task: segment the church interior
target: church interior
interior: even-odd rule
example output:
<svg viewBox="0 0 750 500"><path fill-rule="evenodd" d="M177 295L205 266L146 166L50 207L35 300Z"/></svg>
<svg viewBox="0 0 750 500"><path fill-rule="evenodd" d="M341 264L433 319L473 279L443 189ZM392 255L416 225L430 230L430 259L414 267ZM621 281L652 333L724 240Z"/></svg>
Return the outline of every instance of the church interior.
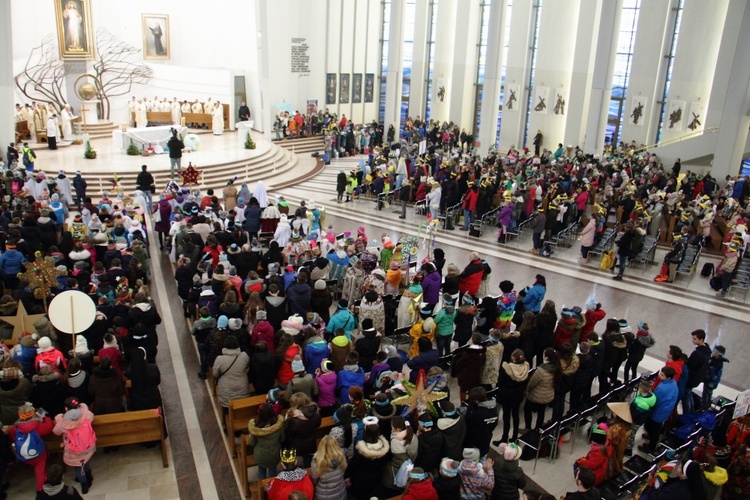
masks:
<svg viewBox="0 0 750 500"><path fill-rule="evenodd" d="M739 0L265 0L199 2L156 0L9 0L0 2L0 88L2 176L0 337L1 498L63 498L55 464L64 466L62 480L91 499L366 498L482 498L649 498L655 477L674 490L704 479L696 499L747 498L747 485L736 471L750 465L748 431L727 443L727 430L750 423L750 371L741 359L749 351L750 217L750 2ZM356 328L346 330L363 372L367 416L356 421L351 389L336 390L333 406L322 404L321 359L310 362L308 347L317 342L333 360L336 331L314 328L321 318L313 303L325 288L328 323L349 310ZM256 387L256 326L284 296L284 317L274 339L292 351L273 351L271 386L282 389L277 414L289 434L273 447L277 465L262 467L254 427L274 399ZM540 339L546 303L553 302L549 346L559 370L547 401L532 401L527 384L554 363L542 347L514 408L505 367ZM295 446L287 427L307 406L289 407L294 381L309 376L319 421L310 453L295 450L297 469L282 456ZM41 318L65 364L59 367L60 414L24 416L18 406L43 402L39 358L49 342L36 322ZM105 332L115 334L124 320L116 411L97 412L94 383L101 375ZM230 358L225 335L235 319L248 342L237 347L248 377L239 397L227 397L215 369L206 375L206 359ZM69 396L89 403L97 450L76 467L68 438ZM675 393L668 419L635 422L639 380L652 380L657 398L664 365ZM382 473L363 490L360 443L373 421L390 436ZM27 421L48 423L45 458L20 459L19 431ZM57 325L82 311L72 303L53 315L54 302L63 291L91 297L91 320L71 335ZM345 461L336 493L317 493L327 482L312 471L327 453L327 435ZM558 340L564 321L601 310L595 339ZM414 439L443 432L432 467L403 444L401 421ZM368 364L362 347L370 337L361 313L372 301L385 311ZM392 406L402 420L378 419L377 407L420 390L436 401ZM594 486L578 476L601 448L615 454ZM598 350L611 377L565 371L590 354ZM423 327L458 310L451 348L443 355L441 333ZM443 427L456 418L470 424L455 456L445 453L449 434ZM235 316L196 297L229 289L240 306ZM405 358L381 391L374 369L388 358L391 347ZM711 425L674 437L688 414L711 415ZM132 405L153 370L158 404ZM209 305L215 353L195 334ZM150 307L160 320L141 338L134 319ZM724 484L713 484L704 463L720 460L726 451ZM482 349L472 386L465 386L467 358ZM277 491L296 473L306 477L292 497ZM287 290L302 283L311 297L302 308ZM485 266L478 290L464 289L475 265ZM685 377L678 397L674 363L701 373ZM458 340L462 311L474 307L465 340ZM628 443L607 430L623 423L636 438ZM472 432L471 423L486 406L495 413ZM438 271L438 292L428 301L427 277ZM542 277L544 288L536 309L526 304ZM98 263L111 294L109 303L95 274ZM178 244L186 232L198 235L199 246ZM420 333L435 358L424 364ZM323 279L313 279L320 256L327 266ZM570 390L585 377L587 398ZM610 339L612 318L625 349ZM508 315L508 282L518 318ZM253 276L238 271L251 254ZM38 357L17 363L31 346ZM398 277L392 297L388 292L392 270ZM655 341L635 356L645 335ZM349 419L356 437L341 437ZM542 414L531 429L531 407ZM113 272L110 250L122 260ZM421 367L429 388L416 381ZM269 291L283 282L280 298ZM46 223L54 240L43 240ZM513 410L513 439L507 435Z"/></svg>

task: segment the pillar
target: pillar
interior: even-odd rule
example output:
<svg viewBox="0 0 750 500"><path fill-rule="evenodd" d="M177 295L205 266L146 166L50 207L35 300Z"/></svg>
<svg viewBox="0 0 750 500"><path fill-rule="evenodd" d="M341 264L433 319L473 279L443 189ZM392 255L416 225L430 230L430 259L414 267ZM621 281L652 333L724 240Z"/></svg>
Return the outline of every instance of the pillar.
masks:
<svg viewBox="0 0 750 500"><path fill-rule="evenodd" d="M715 65L717 69L714 75L714 87L716 91L712 91L709 112L705 126L712 125L711 116L720 116L719 127L711 173L722 185L726 175L737 175L744 152L750 126L750 117L747 112L750 107L750 67L747 63L747 47L750 47L750 5L743 0L731 0L729 6L723 31L720 50L721 56ZM721 96L724 102L718 102Z"/></svg>
<svg viewBox="0 0 750 500"><path fill-rule="evenodd" d="M614 2L603 2L600 18L600 28L595 41L596 47L589 111L586 117L586 131L583 151L598 152L603 150L609 105L612 91L612 83L622 7L622 0Z"/></svg>
<svg viewBox="0 0 750 500"><path fill-rule="evenodd" d="M449 102L449 118L461 128L474 129L473 119L474 115L475 87L477 75L478 52L480 37L481 12L479 0L461 0L458 4L454 20L455 26L453 59L452 63L453 67L450 85L450 91L446 98Z"/></svg>
<svg viewBox="0 0 750 500"><path fill-rule="evenodd" d="M404 28L406 0L393 0L391 4L391 12L388 51L388 66L386 76L385 131L387 131L392 124L398 132L400 128L400 113L402 85Z"/></svg>
<svg viewBox="0 0 750 500"><path fill-rule="evenodd" d="M4 119L0 119L0 146L3 152L0 152L0 156L5 157L4 151L9 143L15 141L15 107L14 96L15 82L13 73L12 44L11 1L0 2L0 21L1 25L0 34L0 46L4 47L4 50L0 51L0 109L5 117Z"/></svg>
<svg viewBox="0 0 750 500"><path fill-rule="evenodd" d="M409 100L409 115L414 118L418 116L424 119L424 113L426 102L426 98L428 71L428 46L430 30L430 0L416 0L415 5L415 28L413 42L413 48Z"/></svg>
<svg viewBox="0 0 750 500"><path fill-rule="evenodd" d="M498 1L492 3L489 16L489 28L487 43L482 102L480 114L480 124L478 134L475 139L480 142L480 152L486 155L490 147L494 146L497 134L497 124L499 100L502 82L503 53L506 27L507 1Z"/></svg>
<svg viewBox="0 0 750 500"><path fill-rule="evenodd" d="M438 9L437 32L434 63L431 102L431 120L446 121L453 119L450 115L450 97L452 93L451 85L454 68L454 39L456 28L455 18L458 10L457 0L441 0ZM442 102L438 95L441 87L445 89L445 96Z"/></svg>

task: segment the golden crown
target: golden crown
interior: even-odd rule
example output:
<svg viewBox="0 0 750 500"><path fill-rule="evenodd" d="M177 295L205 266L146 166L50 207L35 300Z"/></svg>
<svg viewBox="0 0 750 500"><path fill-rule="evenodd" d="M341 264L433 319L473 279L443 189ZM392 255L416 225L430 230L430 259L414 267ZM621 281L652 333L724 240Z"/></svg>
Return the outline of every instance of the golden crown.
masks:
<svg viewBox="0 0 750 500"><path fill-rule="evenodd" d="M282 463L289 463L296 462L297 453L295 449L282 449L280 453Z"/></svg>

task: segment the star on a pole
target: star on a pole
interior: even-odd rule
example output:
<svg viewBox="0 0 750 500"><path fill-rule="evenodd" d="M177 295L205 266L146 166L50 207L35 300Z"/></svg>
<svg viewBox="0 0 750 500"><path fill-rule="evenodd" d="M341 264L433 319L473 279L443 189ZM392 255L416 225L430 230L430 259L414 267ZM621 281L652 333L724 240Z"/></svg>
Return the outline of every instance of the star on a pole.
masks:
<svg viewBox="0 0 750 500"><path fill-rule="evenodd" d="M429 412L437 417L438 413L433 403L447 397L447 393L442 391L432 391L438 382L437 380L425 388L425 375L424 370L420 370L416 385L409 382L403 382L403 387L407 395L397 398L392 401L392 405L407 406L402 415L409 415L415 410L419 410L419 413Z"/></svg>
<svg viewBox="0 0 750 500"><path fill-rule="evenodd" d="M23 264L26 270L18 275L19 280L28 284L29 289L33 291L36 298L40 299L44 302L46 311L46 299L50 294L52 288L58 286L57 277L66 274L56 269L55 262L51 257L43 257L40 251L36 251L34 262L27 262Z"/></svg>
<svg viewBox="0 0 750 500"><path fill-rule="evenodd" d="M42 314L28 315L23 302L19 299L17 311L15 316L0 316L0 320L1 320L13 326L13 338L16 339L20 338L23 333L31 331L35 322L40 318L45 316Z"/></svg>
<svg viewBox="0 0 750 500"><path fill-rule="evenodd" d="M183 181L183 185L199 185L199 178L202 174L202 170L196 169L190 162L186 169L182 169L179 173L182 177Z"/></svg>

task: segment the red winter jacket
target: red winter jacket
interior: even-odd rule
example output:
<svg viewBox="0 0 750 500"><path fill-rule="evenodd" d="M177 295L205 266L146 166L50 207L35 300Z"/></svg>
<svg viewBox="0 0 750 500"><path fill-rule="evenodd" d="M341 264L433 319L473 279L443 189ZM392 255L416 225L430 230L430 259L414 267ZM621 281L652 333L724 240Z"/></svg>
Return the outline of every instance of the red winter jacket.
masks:
<svg viewBox="0 0 750 500"><path fill-rule="evenodd" d="M602 309L597 310L588 310L584 313L584 317L586 321L583 327L582 326L579 342L587 341L587 337L589 333L593 332L596 324L603 319L606 315L606 311Z"/></svg>
<svg viewBox="0 0 750 500"><path fill-rule="evenodd" d="M269 484L267 492L269 500L287 500L294 491L299 491L306 494L309 499L314 498L314 488L311 480L307 472L304 469L298 468L292 471L284 471L278 474L274 480Z"/></svg>
<svg viewBox="0 0 750 500"><path fill-rule="evenodd" d="M470 262L459 276L459 291L463 294L467 293L473 296L477 295L485 269L481 259L477 259Z"/></svg>
<svg viewBox="0 0 750 500"><path fill-rule="evenodd" d="M269 352L275 352L275 339L273 327L267 320L261 320L252 328L251 341L251 346L254 348L258 341L263 341L267 344Z"/></svg>
<svg viewBox="0 0 750 500"><path fill-rule="evenodd" d="M438 500L438 495L430 479L429 479L415 483L412 483L402 497L403 500Z"/></svg>
<svg viewBox="0 0 750 500"><path fill-rule="evenodd" d="M592 470L595 474L596 479L594 485L597 486L604 482L606 476L608 465L608 461L613 452L611 444L608 442L604 447L606 450L606 454L602 453L602 446L596 443L592 443L591 447L586 456L578 459L577 462L580 466L586 467Z"/></svg>
<svg viewBox="0 0 750 500"><path fill-rule="evenodd" d="M478 198L478 191L473 189L469 189L466 194L463 201L462 206L463 209L473 211L476 209Z"/></svg>
<svg viewBox="0 0 750 500"><path fill-rule="evenodd" d="M553 348L558 349L566 342L570 343L575 330L576 318L572 317L573 318L562 318L558 321L557 326L554 332L553 341Z"/></svg>

